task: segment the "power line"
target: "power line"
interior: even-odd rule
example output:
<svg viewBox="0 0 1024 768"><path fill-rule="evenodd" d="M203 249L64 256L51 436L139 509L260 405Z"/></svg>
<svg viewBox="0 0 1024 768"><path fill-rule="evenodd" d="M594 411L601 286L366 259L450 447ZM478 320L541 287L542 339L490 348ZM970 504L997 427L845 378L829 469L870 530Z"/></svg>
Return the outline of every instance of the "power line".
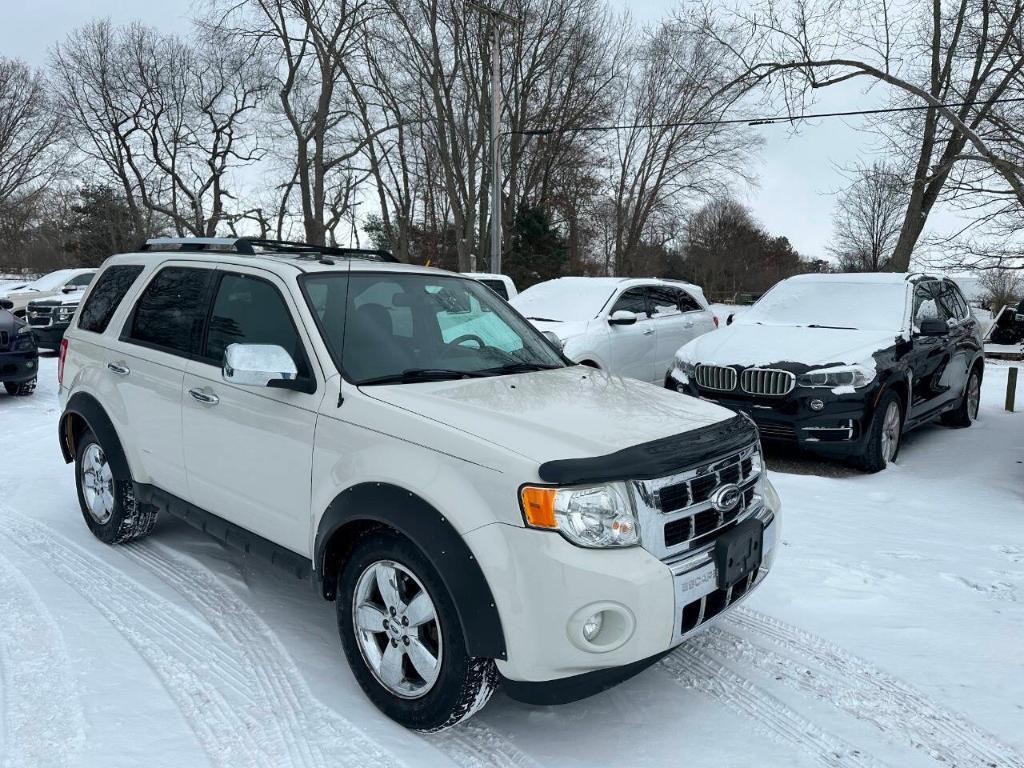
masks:
<svg viewBox="0 0 1024 768"><path fill-rule="evenodd" d="M1013 97L982 101L917 105L910 106L784 116L679 122L651 123L573 127L550 127L534 129L505 131L505 135L542 136L555 134L595 132L616 130L735 125L760 126L786 122L790 123L804 120L900 113L942 108L958 108L970 106L1024 102L1024 97Z"/></svg>

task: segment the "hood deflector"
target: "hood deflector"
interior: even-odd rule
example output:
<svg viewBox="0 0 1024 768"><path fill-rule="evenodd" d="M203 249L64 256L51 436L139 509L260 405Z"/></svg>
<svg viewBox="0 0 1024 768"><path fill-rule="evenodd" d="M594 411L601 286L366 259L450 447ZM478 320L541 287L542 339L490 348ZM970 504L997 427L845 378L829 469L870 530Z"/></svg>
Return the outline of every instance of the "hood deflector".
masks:
<svg viewBox="0 0 1024 768"><path fill-rule="evenodd" d="M627 480L647 480L674 474L710 458L721 456L748 446L758 438L756 427L746 416L739 416L691 431L634 446L603 456L548 461L539 466L539 477L546 482L563 485L572 485Z"/></svg>

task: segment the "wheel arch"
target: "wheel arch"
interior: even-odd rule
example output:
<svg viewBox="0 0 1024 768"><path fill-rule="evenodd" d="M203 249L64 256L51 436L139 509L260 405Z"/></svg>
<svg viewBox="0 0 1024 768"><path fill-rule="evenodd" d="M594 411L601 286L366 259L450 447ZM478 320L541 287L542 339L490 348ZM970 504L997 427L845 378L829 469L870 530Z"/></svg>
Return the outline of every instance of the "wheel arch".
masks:
<svg viewBox="0 0 1024 768"><path fill-rule="evenodd" d="M130 478L132 475L122 443L112 421L102 406L96 398L86 393L78 392L70 398L58 422L58 437L63 457L66 463L72 463L75 459L75 452L78 440L87 428L101 441L104 451L115 473L121 477Z"/></svg>
<svg viewBox="0 0 1024 768"><path fill-rule="evenodd" d="M445 516L426 501L410 491L391 484L370 482L352 486L337 495L321 518L314 543L314 569L320 592L325 599L334 600L337 577L353 547L360 537L383 528L397 531L420 549L438 572L456 608L469 654L478 657L507 659L504 634L493 594L475 555Z"/></svg>

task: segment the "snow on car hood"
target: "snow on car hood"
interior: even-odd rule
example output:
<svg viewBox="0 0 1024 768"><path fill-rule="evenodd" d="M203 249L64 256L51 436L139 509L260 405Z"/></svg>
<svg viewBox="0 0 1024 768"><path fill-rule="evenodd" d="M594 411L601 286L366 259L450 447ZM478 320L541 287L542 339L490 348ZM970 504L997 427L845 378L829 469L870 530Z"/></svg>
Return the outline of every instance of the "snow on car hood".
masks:
<svg viewBox="0 0 1024 768"><path fill-rule="evenodd" d="M542 332L551 331L563 341L585 334L588 328L589 321L563 321L541 320L529 320L530 323Z"/></svg>
<svg viewBox="0 0 1024 768"><path fill-rule="evenodd" d="M372 397L423 416L540 462L552 460L603 455L631 446L697 429L733 417L733 412L709 402L685 396L657 386L579 366L532 373L442 382L363 387L362 391Z"/></svg>
<svg viewBox="0 0 1024 768"><path fill-rule="evenodd" d="M700 336L681 348L676 355L676 359L696 363L723 365L764 366L787 362L802 363L812 367L833 364L873 364L872 353L892 345L897 336L891 331L865 330L734 324Z"/></svg>

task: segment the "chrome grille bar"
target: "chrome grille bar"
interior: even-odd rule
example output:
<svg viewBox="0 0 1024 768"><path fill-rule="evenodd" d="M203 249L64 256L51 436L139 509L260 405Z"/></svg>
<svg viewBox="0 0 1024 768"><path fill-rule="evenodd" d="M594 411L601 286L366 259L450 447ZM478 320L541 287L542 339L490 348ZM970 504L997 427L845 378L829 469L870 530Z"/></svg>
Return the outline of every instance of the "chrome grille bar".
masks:
<svg viewBox="0 0 1024 768"><path fill-rule="evenodd" d="M695 376L698 386L705 389L725 392L735 390L737 382L737 374L735 369L722 366L699 364L695 367Z"/></svg>
<svg viewBox="0 0 1024 768"><path fill-rule="evenodd" d="M795 375L788 371L778 369L756 368L747 368L742 373L740 380L741 389L745 392L752 395L779 397L789 394L795 388Z"/></svg>

